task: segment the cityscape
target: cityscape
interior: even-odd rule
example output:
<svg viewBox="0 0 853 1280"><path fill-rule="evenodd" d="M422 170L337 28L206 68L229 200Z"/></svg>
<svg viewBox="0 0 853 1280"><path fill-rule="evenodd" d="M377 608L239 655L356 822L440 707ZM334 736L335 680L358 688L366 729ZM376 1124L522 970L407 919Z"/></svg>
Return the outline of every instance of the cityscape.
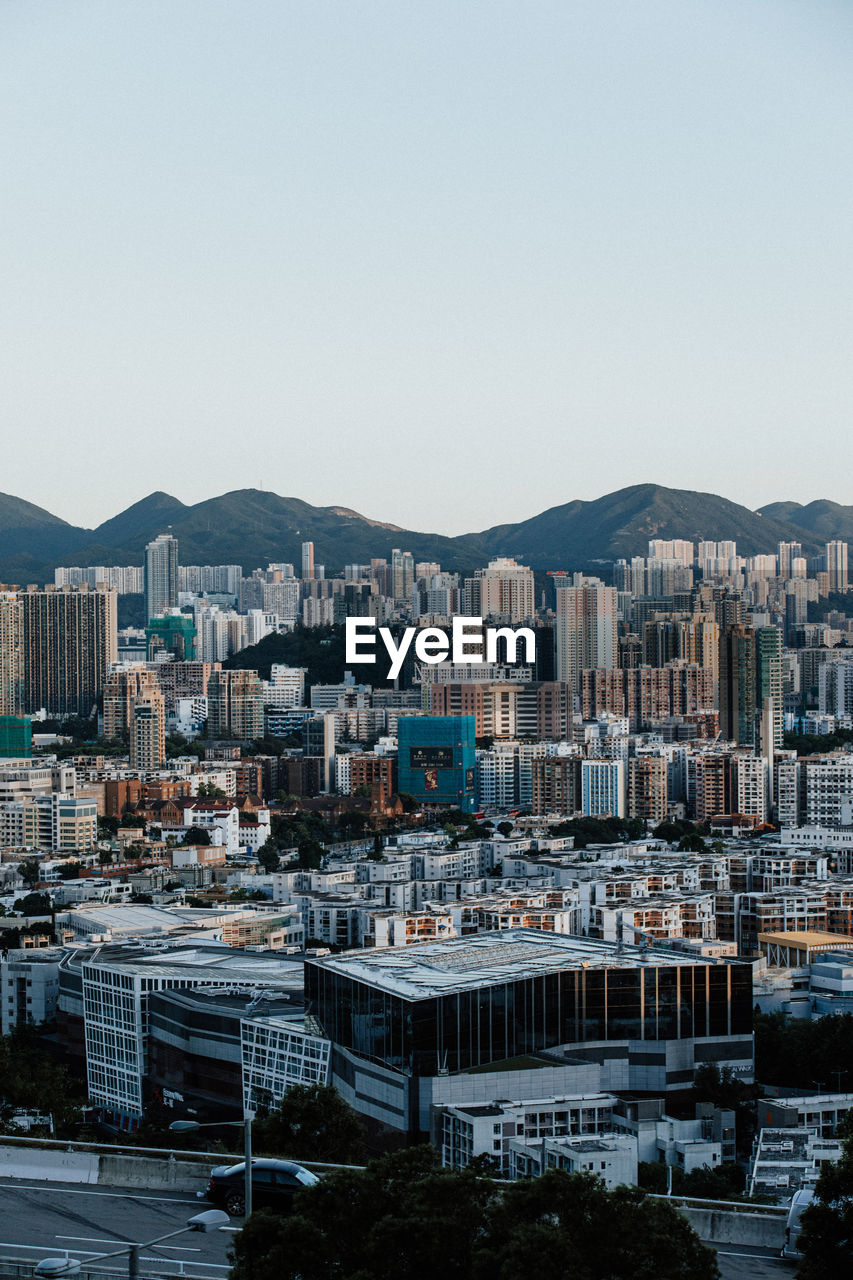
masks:
<svg viewBox="0 0 853 1280"><path fill-rule="evenodd" d="M144 545L141 565L54 568L52 583L4 586L0 598L0 812L4 946L0 978L3 1035L43 1028L86 1103L70 1133L159 1145L170 1124L227 1125L276 1110L293 1090L328 1088L360 1121L364 1153L386 1154L429 1141L447 1170L485 1166L509 1182L559 1170L594 1172L608 1186L655 1186L653 1167L704 1199L750 1198L780 1208L814 1191L824 1163L837 1158L853 1093L849 1055L853 969L853 599L844 539L808 555L798 541L740 557L735 540L649 539L646 554L598 562L599 574L535 569L500 556L466 574L416 560L407 548L338 568L321 564L310 540L295 563L183 565L179 540L166 529ZM401 641L397 669L359 651L349 666L344 634L356 619L366 634L445 636L465 619L463 652ZM845 1028L832 1059L768 1058L764 1040L828 1020ZM8 1131L70 1131L45 1100L13 1108ZM118 624L141 607L145 626Z"/></svg>
<svg viewBox="0 0 853 1280"><path fill-rule="evenodd" d="M836 1280L853 1275L853 561L851 298L853 294L853 6L785 0L530 0L526 1L154 0L6 1L0 45L0 164L5 177L0 247L0 1153L0 1280Z"/></svg>

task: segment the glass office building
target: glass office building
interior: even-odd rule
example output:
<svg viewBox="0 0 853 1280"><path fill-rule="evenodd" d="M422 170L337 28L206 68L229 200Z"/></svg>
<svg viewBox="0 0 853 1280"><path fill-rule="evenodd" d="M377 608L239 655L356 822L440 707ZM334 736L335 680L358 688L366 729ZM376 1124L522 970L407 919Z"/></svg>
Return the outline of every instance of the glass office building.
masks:
<svg viewBox="0 0 853 1280"><path fill-rule="evenodd" d="M475 721L473 716L401 716L398 721L398 789L423 802L456 806L465 812L475 811L476 769L475 738Z"/></svg>
<svg viewBox="0 0 853 1280"><path fill-rule="evenodd" d="M308 960L305 967L307 1010L318 1028L337 1046L367 1060L415 1077L467 1071L568 1045L575 1051L592 1044L715 1039L723 1046L711 1059L751 1057L752 977L750 965L692 959L677 953L626 947L621 955L602 942L525 930L514 930L406 948L400 957L383 952ZM727 1041L738 1042L728 1055Z"/></svg>

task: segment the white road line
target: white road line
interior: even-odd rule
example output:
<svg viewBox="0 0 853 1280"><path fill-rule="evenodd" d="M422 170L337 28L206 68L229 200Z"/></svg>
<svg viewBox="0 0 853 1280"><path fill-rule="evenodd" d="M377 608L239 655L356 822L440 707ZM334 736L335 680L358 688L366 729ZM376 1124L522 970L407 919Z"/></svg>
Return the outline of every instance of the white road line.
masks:
<svg viewBox="0 0 853 1280"><path fill-rule="evenodd" d="M198 1205L198 1198L190 1200L186 1199L172 1199L162 1196L152 1196L140 1195L132 1189L119 1192L88 1191L59 1187L52 1183L46 1182L33 1185L29 1184L7 1187L6 1191L27 1190L50 1191L61 1194L87 1195L108 1198L131 1199L161 1203Z"/></svg>
<svg viewBox="0 0 853 1280"><path fill-rule="evenodd" d="M783 1261L777 1254L769 1254L757 1255L734 1252L735 1251L724 1251L719 1249L715 1251L721 1256L728 1256L748 1259L761 1260L766 1262Z"/></svg>
<svg viewBox="0 0 853 1280"><path fill-rule="evenodd" d="M120 1246L124 1244L130 1245L132 1242L115 1239L86 1237L82 1237L63 1234L58 1234L54 1237L58 1240L62 1239L83 1242L105 1243ZM176 1250L183 1252L201 1252L201 1249L196 1247L184 1247L167 1245L157 1246L164 1249Z"/></svg>

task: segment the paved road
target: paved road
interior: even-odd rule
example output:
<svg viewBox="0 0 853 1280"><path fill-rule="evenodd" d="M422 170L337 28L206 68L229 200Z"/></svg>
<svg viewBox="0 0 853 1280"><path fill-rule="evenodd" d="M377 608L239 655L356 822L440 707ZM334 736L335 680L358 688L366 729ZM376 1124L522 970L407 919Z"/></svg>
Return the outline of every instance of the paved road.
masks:
<svg viewBox="0 0 853 1280"><path fill-rule="evenodd" d="M795 1268L794 1263L780 1259L778 1252L758 1247L727 1244L717 1244L705 1241L709 1246L716 1249L722 1280L789 1280L793 1280Z"/></svg>
<svg viewBox="0 0 853 1280"><path fill-rule="evenodd" d="M69 1255L96 1264L91 1255L108 1253L125 1243L142 1242L184 1227L188 1218L213 1206L189 1193L97 1187L2 1178L0 1188L3 1211L0 1223L0 1257L38 1261L46 1257ZM228 1271L227 1252L234 1232L227 1228L208 1233L192 1232L141 1254L139 1271L151 1273L153 1262L161 1274L184 1274L209 1280L222 1280ZM127 1268L127 1258L117 1258L104 1265L121 1272Z"/></svg>

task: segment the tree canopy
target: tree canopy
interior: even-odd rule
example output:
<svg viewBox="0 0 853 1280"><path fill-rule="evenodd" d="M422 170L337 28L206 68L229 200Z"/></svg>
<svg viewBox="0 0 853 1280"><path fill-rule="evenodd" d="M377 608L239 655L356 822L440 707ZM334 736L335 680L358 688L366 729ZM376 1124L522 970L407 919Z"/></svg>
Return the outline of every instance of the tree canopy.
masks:
<svg viewBox="0 0 853 1280"><path fill-rule="evenodd" d="M543 1177L502 1186L471 1169L459 1172L441 1168L435 1150L424 1146L386 1156L362 1170L339 1170L323 1178L319 1185L299 1194L298 1212L286 1217L264 1211L253 1215L234 1240L232 1280L432 1280L528 1280L532 1273L543 1280L719 1280L715 1253L702 1244L686 1220L667 1201L647 1199L637 1188L623 1187L610 1191L593 1175L550 1170Z"/></svg>
<svg viewBox="0 0 853 1280"><path fill-rule="evenodd" d="M277 1109L257 1118L252 1128L255 1150L290 1159L323 1162L358 1163L363 1157L363 1123L332 1086L323 1084L292 1086L285 1094Z"/></svg>
<svg viewBox="0 0 853 1280"><path fill-rule="evenodd" d="M848 1013L830 1014L814 1020L788 1018L784 1013L756 1014L754 1020L756 1059L756 1078L766 1084L783 1085L812 1092L818 1084L826 1090L832 1086L848 1090L853 1084L853 1015Z"/></svg>

